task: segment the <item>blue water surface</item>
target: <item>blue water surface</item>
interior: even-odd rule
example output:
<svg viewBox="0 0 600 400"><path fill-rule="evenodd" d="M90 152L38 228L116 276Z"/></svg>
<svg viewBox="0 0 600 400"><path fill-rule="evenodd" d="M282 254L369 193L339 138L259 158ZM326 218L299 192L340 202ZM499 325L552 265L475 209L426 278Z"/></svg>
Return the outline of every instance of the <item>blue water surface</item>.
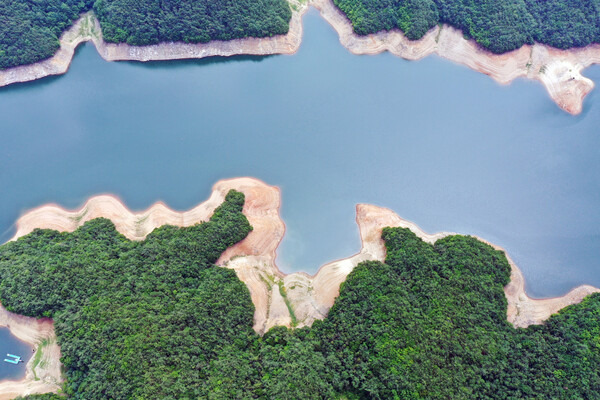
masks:
<svg viewBox="0 0 600 400"><path fill-rule="evenodd" d="M356 57L341 46L334 30L313 10L306 15L304 41L298 53L291 56L215 58L206 60L143 63L103 61L90 43L79 48L68 74L30 83L10 86L0 90L0 240L7 240L14 232L14 222L23 211L50 201L77 208L90 195L107 192L117 194L133 209L143 209L160 199L176 209L188 209L206 198L217 179L252 175L283 189L282 215L288 228L277 261L282 270L315 272L322 263L358 252L360 244L354 220L356 203L363 202L388 207L430 232L445 230L478 235L505 248L525 273L529 292L535 296L559 295L582 282L600 286L600 101L597 89L585 101L583 114L574 117L557 108L540 84L522 79L503 87L488 77L434 56L412 63L387 54ZM584 70L585 75L600 83L600 67Z"/></svg>
<svg viewBox="0 0 600 400"><path fill-rule="evenodd" d="M0 381L5 380L19 380L25 376L25 366L33 354L31 346L21 341L11 334L9 329L3 326L0 330ZM24 361L17 364L8 363L3 360L8 359L7 354L15 355L21 358Z"/></svg>

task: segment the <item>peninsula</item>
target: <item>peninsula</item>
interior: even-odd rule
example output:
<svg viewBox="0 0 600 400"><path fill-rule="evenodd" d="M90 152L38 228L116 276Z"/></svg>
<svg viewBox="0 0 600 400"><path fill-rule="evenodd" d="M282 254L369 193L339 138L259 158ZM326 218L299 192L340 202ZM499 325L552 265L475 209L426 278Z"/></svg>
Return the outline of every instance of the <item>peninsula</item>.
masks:
<svg viewBox="0 0 600 400"><path fill-rule="evenodd" d="M594 82L583 76L581 71L590 65L600 63L600 49L595 35L576 32L579 36L571 35L569 41L547 40L545 45L533 40L548 37L532 32L507 44L493 45L484 34L491 29L473 29L475 39L465 37L466 26L450 17L432 20L423 25L428 29L410 30L405 23L398 26L408 33L408 37L398 27L385 25L382 29L376 24L369 29L357 27L356 19L352 21L330 0L310 0L306 2L291 0L289 4L269 3L269 9L275 10L277 24L260 32L240 30L238 36L217 35L209 38L204 36L192 37L155 33L145 38L141 29L119 24L108 17L115 18L113 13L104 12L108 2L96 2L100 10L86 12L61 36L60 47L52 57L32 64L8 67L0 71L0 86L29 81L52 75L61 74L67 71L76 47L82 42L92 41L103 58L109 61L124 60L142 61L199 58L214 56L292 54L300 47L302 33L302 16L310 6L317 8L338 33L342 44L355 54L374 54L387 51L405 59L416 60L435 54L488 75L501 84L507 84L519 77L540 81L558 106L573 115L581 112L584 98L594 87ZM592 30L600 29L590 21L576 25L581 30L582 24ZM109 2L120 11L118 21L126 21L121 8ZM339 5L349 13L343 5L349 2L339 1Z"/></svg>
<svg viewBox="0 0 600 400"><path fill-rule="evenodd" d="M81 209L70 212L52 204L28 212L18 220L16 236L0 249L0 295L4 305L17 313L58 318L57 332L67 373L67 393L77 393L87 398L99 398L117 381L133 393L157 393L174 396L217 394L215 398L251 396L257 390L271 398L285 392L291 398L316 398L349 393L388 398L395 393L419 393L418 397L457 396L467 390L473 396L501 393L523 396L530 391L561 396L584 396L594 392L599 370L600 354L596 345L600 296L594 295L579 303L598 288L580 286L561 298L534 300L525 295L522 273L503 251L476 238L447 233L428 234L384 208L367 205L357 205L357 221L363 246L358 254L323 266L314 277L301 273L285 275L275 266L275 251L286 230L279 216L280 189L248 177L217 182L209 199L190 211L176 212L159 203L142 212L133 214L114 196L92 197ZM156 369L139 376L129 369L138 362L136 354L152 351L154 334L180 328L186 333L158 352ZM128 367L107 376L96 362L99 357L113 363L107 352L123 357ZM199 370L172 363L172 359L200 356L207 364ZM437 363L450 364L454 373L426 374ZM166 372L171 375L169 389L151 384ZM112 349L95 343L97 335L108 335ZM573 367L570 356L586 360L586 367ZM26 289L31 276L40 280L36 290ZM187 338L201 337L201 348L192 347ZM69 287L84 308L70 303L72 295L61 282ZM562 355L565 348L578 348L578 355ZM27 260L32 255L46 259L41 265ZM80 279L107 284L79 286ZM84 370L74 354L86 354ZM516 367L524 358L530 361L525 371ZM547 376L543 382L527 378L531 374ZM563 384L583 378L589 385ZM79 329L90 324L100 330L91 332ZM38 269L34 275L24 274L24 269ZM516 387L505 386L516 379L521 383ZM365 348L357 349L352 343L364 343ZM163 311L151 307L156 300ZM214 340L214 328L222 333ZM371 358L376 354L383 358L376 362ZM209 267L212 261L224 268Z"/></svg>

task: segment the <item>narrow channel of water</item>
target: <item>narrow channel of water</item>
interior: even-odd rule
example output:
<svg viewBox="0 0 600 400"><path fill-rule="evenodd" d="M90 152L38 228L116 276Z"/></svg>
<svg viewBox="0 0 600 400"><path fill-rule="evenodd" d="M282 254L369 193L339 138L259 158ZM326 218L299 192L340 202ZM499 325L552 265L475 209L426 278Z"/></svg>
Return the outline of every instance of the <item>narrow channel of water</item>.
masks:
<svg viewBox="0 0 600 400"><path fill-rule="evenodd" d="M5 380L19 380L25 376L25 368L27 363L32 356L33 355L31 346L21 341L11 334L8 328L2 327L4 328L0 328L0 381ZM14 355L21 358L24 361L17 364L14 364L4 361L6 359L15 360L15 358L9 357L8 354Z"/></svg>
<svg viewBox="0 0 600 400"><path fill-rule="evenodd" d="M525 273L530 293L536 296L559 295L582 282L600 286L600 107L598 88L590 95L580 116L569 116L552 103L541 84L522 80L501 87L488 77L433 56L418 62L407 62L388 54L355 57L341 46L334 31L312 10L305 18L305 38L297 55L151 63L105 63L90 45L81 46L67 75L0 89L0 240L7 240L14 232L13 223L24 210L50 201L76 208L90 195L108 192L117 194L133 209L143 209L159 199L178 209L186 209L205 199L217 179L239 176L254 176L281 187L287 232L277 261L284 271L300 270L315 272L320 264L355 253L360 248L354 218L354 206L358 201L386 206L430 232L444 230L479 235L506 248ZM586 69L585 74L600 83L600 67Z"/></svg>

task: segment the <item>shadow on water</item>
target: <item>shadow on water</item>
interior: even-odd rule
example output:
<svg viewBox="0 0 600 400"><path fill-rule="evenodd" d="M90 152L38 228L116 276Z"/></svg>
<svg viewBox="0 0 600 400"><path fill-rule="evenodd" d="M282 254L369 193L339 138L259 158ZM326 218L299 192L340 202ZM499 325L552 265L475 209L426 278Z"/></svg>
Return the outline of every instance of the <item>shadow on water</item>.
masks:
<svg viewBox="0 0 600 400"><path fill-rule="evenodd" d="M133 61L121 61L121 63L130 64L138 66L142 66L149 69L177 69L186 68L192 66L200 66L198 67L231 63L251 62L258 63L269 58L275 57L276 55L257 56L255 55L236 55L234 56L214 56L197 59L166 60L160 61L149 61L145 62Z"/></svg>
<svg viewBox="0 0 600 400"><path fill-rule="evenodd" d="M4 87L0 87L0 95L7 94L14 92L25 90L31 90L45 87L50 85L63 78L64 74L59 75L54 75L41 78L31 81L14 83Z"/></svg>
<svg viewBox="0 0 600 400"><path fill-rule="evenodd" d="M257 56L255 55L238 55L234 56L216 56L197 59L168 60L143 62L135 61L119 61L119 63L130 64L153 70L180 69L192 66L197 66L201 67L206 66L230 63L236 63L249 62L258 63L269 58L275 57L276 55ZM64 78L67 73L58 75L53 75L27 82L18 82L0 88L0 95L25 90L30 90L39 89L51 85ZM74 60L86 45L93 46L88 43L82 43L75 49Z"/></svg>
<svg viewBox="0 0 600 400"><path fill-rule="evenodd" d="M60 80L64 78L68 71L66 73L57 75L53 75L41 78L36 79L32 81L14 83L4 87L0 87L0 95L5 94L11 93L16 91L27 90L31 90L45 87L55 83ZM80 54L83 49L87 44L87 41L77 46L73 56L73 60Z"/></svg>

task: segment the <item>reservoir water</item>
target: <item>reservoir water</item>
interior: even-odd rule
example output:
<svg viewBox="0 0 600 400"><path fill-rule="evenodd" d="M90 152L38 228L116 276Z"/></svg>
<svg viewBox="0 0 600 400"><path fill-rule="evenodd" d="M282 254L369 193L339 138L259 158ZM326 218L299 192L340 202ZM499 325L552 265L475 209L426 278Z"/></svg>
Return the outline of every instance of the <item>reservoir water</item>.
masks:
<svg viewBox="0 0 600 400"><path fill-rule="evenodd" d="M305 29L302 47L294 56L250 57L150 63L106 63L89 43L79 48L67 75L0 89L0 241L6 241L14 232L14 222L23 211L50 201L75 208L91 195L108 192L118 195L133 209L143 209L160 199L175 209L188 209L206 198L217 179L250 175L282 188L282 214L288 230L279 251L278 264L285 271L315 271L323 263L355 253L360 245L354 220L355 204L361 202L386 206L430 232L445 230L477 235L505 247L526 275L529 293L535 296L557 296L582 283L600 285L600 96L597 88L585 101L583 114L574 117L558 109L538 83L519 80L505 87L478 73L433 56L414 63L390 55L354 56L340 45L336 34L313 9L304 17ZM600 67L591 67L583 73L600 83Z"/></svg>
<svg viewBox="0 0 600 400"><path fill-rule="evenodd" d="M32 355L32 347L21 341L11 334L9 329L4 327L0 329L0 381L5 380L19 380L25 376L25 367ZM8 359L7 354L11 354L21 357L23 362L16 364L7 363L2 360Z"/></svg>

